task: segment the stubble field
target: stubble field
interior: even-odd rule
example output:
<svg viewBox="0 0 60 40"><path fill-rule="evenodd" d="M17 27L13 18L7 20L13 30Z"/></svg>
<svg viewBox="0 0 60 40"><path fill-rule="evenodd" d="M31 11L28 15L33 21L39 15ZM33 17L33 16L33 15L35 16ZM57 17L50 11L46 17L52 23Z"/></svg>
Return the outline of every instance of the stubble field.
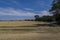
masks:
<svg viewBox="0 0 60 40"><path fill-rule="evenodd" d="M46 22L42 22L28 21L0 21L0 40L60 40L60 27L55 27L51 26L53 27L48 26L44 26L40 25L42 26L36 24L49 24Z"/></svg>

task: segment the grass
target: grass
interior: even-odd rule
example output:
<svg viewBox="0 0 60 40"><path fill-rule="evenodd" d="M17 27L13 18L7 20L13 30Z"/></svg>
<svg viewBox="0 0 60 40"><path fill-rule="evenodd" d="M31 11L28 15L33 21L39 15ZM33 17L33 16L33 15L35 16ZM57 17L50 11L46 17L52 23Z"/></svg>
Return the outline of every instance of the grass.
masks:
<svg viewBox="0 0 60 40"><path fill-rule="evenodd" d="M49 27L45 26L47 27L38 27L37 29L38 31L36 32L41 33L60 33L60 27Z"/></svg>
<svg viewBox="0 0 60 40"><path fill-rule="evenodd" d="M25 21L2 21L1 23L0 21L0 26L29 26L30 24L30 26L36 23L36 22L29 21L31 22Z"/></svg>
<svg viewBox="0 0 60 40"><path fill-rule="evenodd" d="M47 22L42 22L28 21L0 21L0 40L60 40L60 27L55 27L51 26L53 27L45 26L37 26L34 24L47 24Z"/></svg>
<svg viewBox="0 0 60 40"><path fill-rule="evenodd" d="M39 24L47 23L45 22L41 22L29 21L0 21L0 26L21 26L19 27L23 26L21 27L26 26L24 27L29 26L27 27L35 26L35 24L41 23Z"/></svg>
<svg viewBox="0 0 60 40"><path fill-rule="evenodd" d="M13 34L9 33L7 34L0 34L0 40L60 40L60 34L56 34L44 33L17 33L15 34L11 33Z"/></svg>

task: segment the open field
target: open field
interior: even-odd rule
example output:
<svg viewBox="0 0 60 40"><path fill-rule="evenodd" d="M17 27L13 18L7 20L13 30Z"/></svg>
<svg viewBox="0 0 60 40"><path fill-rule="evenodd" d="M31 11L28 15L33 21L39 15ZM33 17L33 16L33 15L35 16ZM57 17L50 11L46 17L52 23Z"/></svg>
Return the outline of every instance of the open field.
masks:
<svg viewBox="0 0 60 40"><path fill-rule="evenodd" d="M24 33L20 34L22 33L10 34L11 33L7 34L0 34L0 40L60 40L60 32L59 34L55 34L45 33Z"/></svg>
<svg viewBox="0 0 60 40"><path fill-rule="evenodd" d="M0 26L35 26L35 24L39 24L37 23L43 24L48 22L41 22L29 21L0 21Z"/></svg>
<svg viewBox="0 0 60 40"><path fill-rule="evenodd" d="M50 26L52 27L49 26L45 26L47 25L43 26L45 25L39 25L39 26L36 24L49 24L46 22L42 22L28 21L0 21L0 40L60 40L60 27L56 27Z"/></svg>

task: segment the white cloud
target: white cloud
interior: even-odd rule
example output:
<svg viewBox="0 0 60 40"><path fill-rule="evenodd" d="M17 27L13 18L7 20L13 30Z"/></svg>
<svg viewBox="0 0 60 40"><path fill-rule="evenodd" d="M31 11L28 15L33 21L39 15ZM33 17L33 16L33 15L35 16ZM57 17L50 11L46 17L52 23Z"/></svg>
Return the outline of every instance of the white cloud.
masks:
<svg viewBox="0 0 60 40"><path fill-rule="evenodd" d="M21 10L16 10L12 8L0 8L0 15L8 15L19 16L32 16L37 15L35 13L31 12L29 12Z"/></svg>
<svg viewBox="0 0 60 40"><path fill-rule="evenodd" d="M45 10L40 12L41 14L41 16L46 15L51 15L49 16L53 15L49 12Z"/></svg>
<svg viewBox="0 0 60 40"><path fill-rule="evenodd" d="M18 16L28 16L26 17L32 16L33 17L35 15L40 15L41 16L46 15L50 15L48 11L41 11L38 13L31 12L20 10L18 8L18 10L11 8L0 8L0 15L7 15Z"/></svg>

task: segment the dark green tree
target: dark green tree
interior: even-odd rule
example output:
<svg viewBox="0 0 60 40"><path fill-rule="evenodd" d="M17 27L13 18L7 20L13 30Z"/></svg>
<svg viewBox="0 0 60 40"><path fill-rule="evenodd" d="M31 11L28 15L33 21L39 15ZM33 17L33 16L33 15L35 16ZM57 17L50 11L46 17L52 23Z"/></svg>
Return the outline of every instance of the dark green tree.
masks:
<svg viewBox="0 0 60 40"><path fill-rule="evenodd" d="M40 21L40 16L38 15L33 16L35 17L35 21Z"/></svg>
<svg viewBox="0 0 60 40"><path fill-rule="evenodd" d="M50 10L51 13L53 13L53 16L55 20L59 25L60 23L60 0L53 0L52 6Z"/></svg>
<svg viewBox="0 0 60 40"><path fill-rule="evenodd" d="M40 21L51 22L53 21L52 16L43 16L40 18L42 20Z"/></svg>
<svg viewBox="0 0 60 40"><path fill-rule="evenodd" d="M52 22L52 16L41 16L41 17L38 15L33 16L35 17L35 21L41 21L48 22Z"/></svg>

